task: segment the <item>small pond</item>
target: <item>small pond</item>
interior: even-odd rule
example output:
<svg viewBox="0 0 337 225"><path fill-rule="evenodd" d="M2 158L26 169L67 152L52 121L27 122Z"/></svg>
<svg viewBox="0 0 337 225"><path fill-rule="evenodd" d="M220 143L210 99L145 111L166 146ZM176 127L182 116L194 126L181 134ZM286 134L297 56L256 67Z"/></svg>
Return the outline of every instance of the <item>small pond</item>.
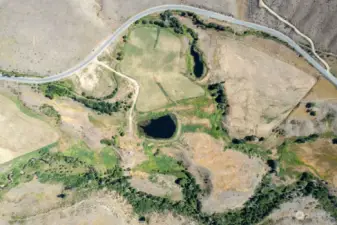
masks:
<svg viewBox="0 0 337 225"><path fill-rule="evenodd" d="M174 115L165 115L160 117L141 122L138 126L142 133L143 133L148 137L158 139L166 139L171 138L174 134L176 130L176 124Z"/></svg>
<svg viewBox="0 0 337 225"><path fill-rule="evenodd" d="M204 64L202 58L202 57L198 51L196 50L194 46L192 46L190 50L190 54L192 55L194 62L194 66L193 71L195 76L198 78L202 77L202 76L204 73Z"/></svg>

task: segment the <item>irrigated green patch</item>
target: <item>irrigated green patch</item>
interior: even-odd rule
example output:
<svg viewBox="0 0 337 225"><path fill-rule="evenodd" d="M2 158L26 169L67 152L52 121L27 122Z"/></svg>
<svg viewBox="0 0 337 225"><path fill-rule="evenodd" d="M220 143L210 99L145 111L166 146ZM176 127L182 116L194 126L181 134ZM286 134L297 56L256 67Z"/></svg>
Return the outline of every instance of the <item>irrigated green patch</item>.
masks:
<svg viewBox="0 0 337 225"><path fill-rule="evenodd" d="M279 176L281 176L298 177L301 173L304 170L308 170L313 172L317 175L316 176L320 177L319 174L315 168L309 165L308 165L301 160L296 153L293 148L295 144L294 142L290 141L285 141L280 147L279 145L278 151L280 166Z"/></svg>
<svg viewBox="0 0 337 225"><path fill-rule="evenodd" d="M65 156L69 156L75 158L77 158L82 161L89 165L93 166L100 171L104 171L104 170L113 168L115 167L117 162L117 158L115 153L113 149L110 147L106 147L100 150L95 151L91 149L83 142L79 142L78 144L74 145L63 153Z"/></svg>
<svg viewBox="0 0 337 225"><path fill-rule="evenodd" d="M55 118L57 123L59 123L61 118L61 116L58 112L54 107L47 104L42 104L44 105L40 106L40 111L44 114L49 117L53 117Z"/></svg>
<svg viewBox="0 0 337 225"><path fill-rule="evenodd" d="M91 177L87 177L85 174L92 170L99 174L104 174L115 171L118 166L118 159L113 149L109 147L106 147L98 151L94 151L88 148L84 143L81 142L68 149L63 153L55 151L51 152L50 150L57 147L57 142L30 153L17 158L1 166L0 181L0 196L8 190L23 182L27 182L33 179L36 174L41 182L46 182L50 181L57 182L62 182L74 187L79 183L84 182L83 185L88 185L88 180L92 179Z"/></svg>
<svg viewBox="0 0 337 225"><path fill-rule="evenodd" d="M154 147L146 143L144 143L143 146L145 152L149 159L141 164L134 169L138 170L151 174L157 173L162 174L166 174L173 175L179 178L182 178L186 175L182 172L185 170L183 166L178 163L175 159L166 155L162 155L157 153L152 153L153 148Z"/></svg>
<svg viewBox="0 0 337 225"><path fill-rule="evenodd" d="M226 149L230 149L234 150L239 151L252 157L258 157L264 160L268 160L271 154L271 151L263 148L260 146L256 144L246 143L242 143L238 144L229 144Z"/></svg>

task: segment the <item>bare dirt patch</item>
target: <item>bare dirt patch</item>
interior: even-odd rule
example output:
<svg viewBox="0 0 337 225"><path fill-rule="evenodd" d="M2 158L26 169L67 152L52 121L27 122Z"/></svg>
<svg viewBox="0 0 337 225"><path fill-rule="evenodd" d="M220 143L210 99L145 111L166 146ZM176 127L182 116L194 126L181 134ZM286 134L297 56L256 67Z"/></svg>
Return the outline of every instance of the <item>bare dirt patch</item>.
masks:
<svg viewBox="0 0 337 225"><path fill-rule="evenodd" d="M318 204L317 200L309 196L310 197L297 198L290 202L285 203L281 204L280 208L273 211L261 224L286 225L290 224L295 225L299 225L303 224L310 225L331 225L336 224L332 217L329 216L324 210L317 208Z"/></svg>
<svg viewBox="0 0 337 225"><path fill-rule="evenodd" d="M32 115L26 114L30 111L25 112L26 109L22 106L21 111L17 104L8 98L0 95L0 131L0 143L1 155L5 156L0 158L0 163L3 163L21 155L25 154L43 147L56 141L57 141L59 136L57 132L50 126L48 124L37 118L32 117Z"/></svg>
<svg viewBox="0 0 337 225"><path fill-rule="evenodd" d="M75 89L77 93L81 94L82 92L88 96L92 96L98 98L105 97L109 95L114 91L117 86L117 83L115 79L114 74L101 66L92 63L83 69L74 76L71 77L75 85Z"/></svg>
<svg viewBox="0 0 337 225"><path fill-rule="evenodd" d="M207 134L201 133L186 133L183 137L184 142L188 145L185 157L189 159L190 167L201 167L208 175L211 185L211 194L203 200L203 211L211 213L212 212L221 212L230 209L241 207L245 201L247 201L253 193L256 186L258 185L266 171L265 165L260 159L254 158L250 158L246 155L240 152L229 150L224 151L224 146L222 142L216 140Z"/></svg>

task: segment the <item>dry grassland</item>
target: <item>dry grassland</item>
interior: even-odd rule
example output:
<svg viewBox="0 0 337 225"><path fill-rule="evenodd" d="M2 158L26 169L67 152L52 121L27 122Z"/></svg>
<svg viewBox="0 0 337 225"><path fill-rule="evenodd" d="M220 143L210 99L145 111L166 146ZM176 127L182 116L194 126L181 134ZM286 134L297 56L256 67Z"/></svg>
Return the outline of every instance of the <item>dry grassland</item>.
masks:
<svg viewBox="0 0 337 225"><path fill-rule="evenodd" d="M60 0L56 1L50 0L2 0L0 3L0 23L2 28L0 31L0 47L1 51L0 56L0 68L7 70L15 70L32 73L38 73L42 75L46 75L63 71L69 68L85 58L97 44L110 33L109 27L102 19L97 16L100 7L95 0L89 0L85 1L77 0Z"/></svg>
<svg viewBox="0 0 337 225"><path fill-rule="evenodd" d="M87 67L83 69L74 76L71 77L75 87L76 92L80 94L84 92L87 96L91 96L99 98L107 96L111 94L117 86L117 84L113 73L109 71L103 67L95 64L96 63L90 63Z"/></svg>
<svg viewBox="0 0 337 225"><path fill-rule="evenodd" d="M246 155L240 152L229 150L224 151L224 144L208 135L203 133L184 133L183 140L188 145L185 157L190 161L191 167L200 167L207 173L211 183L211 194L207 198L203 199L203 211L211 213L214 212L222 212L226 210L241 207L249 198L253 194L254 190L261 180L266 171L265 165L260 159L254 158L250 158Z"/></svg>
<svg viewBox="0 0 337 225"><path fill-rule="evenodd" d="M331 139L320 139L314 142L297 145L295 145L289 150L295 152L301 161L315 169L322 179L326 180L334 186L337 187L337 173L336 175L337 167L337 146L331 143Z"/></svg>
<svg viewBox="0 0 337 225"><path fill-rule="evenodd" d="M60 128L64 135L76 140L81 139L85 141L88 146L95 149L101 147L100 140L106 137L110 139L112 135L116 135L120 127L125 122L125 117L123 113L115 113L113 117L106 115L99 115L81 104L66 98L58 98L51 100L45 97L40 93L36 93L28 86L21 86L19 90L23 93L20 98L22 102L32 109L38 110L41 105L46 104L54 107L54 109L61 115Z"/></svg>
<svg viewBox="0 0 337 225"><path fill-rule="evenodd" d="M331 131L337 134L337 122L336 118L337 112L337 90L335 86L325 79L321 78L312 89L305 98L302 99L300 104L295 108L289 116L284 125L284 127L287 136L304 136L309 135L313 133L323 133ZM306 105L309 101L315 105L310 109L316 112L316 116L311 116L307 111Z"/></svg>
<svg viewBox="0 0 337 225"><path fill-rule="evenodd" d="M130 181L131 186L132 186L138 190L144 192L148 193L155 196L167 197L175 201L182 200L183 198L181 191L181 187L176 184L175 183L176 177L168 175L155 174L154 180L150 181L149 174L145 173L141 173L141 176L139 176L139 172L137 173L133 173L133 175Z"/></svg>
<svg viewBox="0 0 337 225"><path fill-rule="evenodd" d="M66 199L57 198L57 195L61 193L62 187L58 185L41 184L36 181L32 181L13 189L5 195L0 204L1 213L0 224L23 224L27 225L62 224L72 225L81 224L109 225L113 224L124 225L137 225L144 224L138 221L138 216L133 213L132 206L127 203L124 199L114 192L108 192L102 191L92 194L87 198L81 201L77 201L69 195ZM170 214L155 214L145 215L148 219L150 225L155 225L160 224L165 225L178 224L176 225L196 224L183 216L177 216Z"/></svg>
<svg viewBox="0 0 337 225"><path fill-rule="evenodd" d="M231 136L244 136L254 134L258 136L266 136L270 134L271 130L285 119L295 106L306 94L316 82L316 79L293 66L275 58L244 43L227 38L217 40L216 49L213 56L213 67L210 72L211 80L221 81L225 81L224 85L229 102L230 110L226 120L226 125Z"/></svg>
<svg viewBox="0 0 337 225"><path fill-rule="evenodd" d="M304 101L312 101L333 100L337 100L337 88L327 80L323 78L320 78L317 83L310 92L303 100Z"/></svg>
<svg viewBox="0 0 337 225"><path fill-rule="evenodd" d="M35 118L30 115L25 114L25 111L20 110L27 110L23 108L19 109L17 104L8 98L0 95L0 131L0 163L6 162L14 158L38 149L54 142L58 140L59 135L53 128L46 123L39 119Z"/></svg>
<svg viewBox="0 0 337 225"><path fill-rule="evenodd" d="M175 101L187 98L197 97L204 94L203 89L191 81L183 75L186 71L186 65L185 56L187 49L176 35L164 29L160 29L153 27L141 27L133 30L130 34L129 42L124 46L125 56L121 64L121 69L123 73L137 80L140 85L140 92L136 107L140 111L148 111L162 107L171 101Z"/></svg>
<svg viewBox="0 0 337 225"><path fill-rule="evenodd" d="M8 221L14 216L19 217L23 217L32 216L39 213L47 212L52 209L56 207L60 207L62 203L62 199L57 197L58 194L62 193L63 186L59 184L41 184L35 179L27 183L24 183L12 189L3 196L0 203L0 212L1 218ZM70 198L72 196L67 196ZM1 225L1 219L0 222Z"/></svg>

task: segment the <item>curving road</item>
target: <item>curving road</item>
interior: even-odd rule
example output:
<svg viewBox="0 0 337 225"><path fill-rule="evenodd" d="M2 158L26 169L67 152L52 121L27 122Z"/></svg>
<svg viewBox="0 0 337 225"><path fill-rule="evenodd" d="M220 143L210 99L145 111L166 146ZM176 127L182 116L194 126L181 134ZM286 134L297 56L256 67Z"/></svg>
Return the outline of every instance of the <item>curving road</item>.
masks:
<svg viewBox="0 0 337 225"><path fill-rule="evenodd" d="M88 65L91 61L95 60L97 56L101 54L109 45L120 37L128 28L130 26L136 21L147 15L168 10L175 10L188 11L193 12L200 15L219 20L228 22L264 32L276 37L281 40L289 44L293 48L311 64L327 79L331 82L337 87L337 78L324 68L313 58L294 41L290 38L282 33L273 29L257 24L239 20L229 16L207 10L185 5L164 5L150 8L134 16L129 19L122 25L99 46L88 56L81 62L70 69L61 73L41 78L13 77L0 77L0 80L13 81L17 82L35 84L46 83L59 80L70 76L74 73Z"/></svg>

